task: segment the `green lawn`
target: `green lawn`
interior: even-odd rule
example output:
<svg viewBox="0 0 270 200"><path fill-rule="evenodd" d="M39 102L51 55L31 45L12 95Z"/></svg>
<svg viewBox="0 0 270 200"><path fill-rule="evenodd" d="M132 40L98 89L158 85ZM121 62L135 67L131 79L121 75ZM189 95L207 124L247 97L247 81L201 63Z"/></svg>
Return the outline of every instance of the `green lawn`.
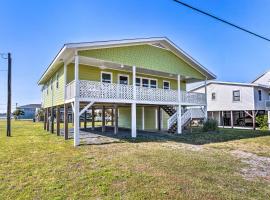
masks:
<svg viewBox="0 0 270 200"><path fill-rule="evenodd" d="M249 180L242 176L241 170L248 165L231 154L231 150L239 150L252 153L256 156L270 157L270 132L264 132L247 130L243 131L237 130L222 130L218 133L209 134L199 133L188 134L166 140L140 140L136 142L122 141L124 142L102 145L85 145L74 149L72 140L64 141L62 137L58 137L43 130L43 125L39 123L25 122L12 122L12 138L5 137L4 122L0 121L0 199L208 199L270 199L270 182L260 177Z"/></svg>

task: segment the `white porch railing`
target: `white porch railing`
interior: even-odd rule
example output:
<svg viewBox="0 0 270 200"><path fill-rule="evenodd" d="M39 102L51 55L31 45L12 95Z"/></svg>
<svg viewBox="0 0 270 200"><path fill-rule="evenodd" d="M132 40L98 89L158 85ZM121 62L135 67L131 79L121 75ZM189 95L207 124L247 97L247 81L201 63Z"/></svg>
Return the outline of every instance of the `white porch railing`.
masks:
<svg viewBox="0 0 270 200"><path fill-rule="evenodd" d="M133 85L127 85L111 83L105 83L94 81L80 80L78 86L79 84L79 94L81 98L99 99L114 100L133 100ZM179 104L178 99L177 90L168 90L156 88L149 88L136 86L136 101L141 102L157 103L172 104ZM181 103L186 104L184 103L188 104L205 105L205 95L201 93L191 93L183 91L181 93ZM75 83L73 81L66 86L66 99L70 99L74 97L74 87Z"/></svg>

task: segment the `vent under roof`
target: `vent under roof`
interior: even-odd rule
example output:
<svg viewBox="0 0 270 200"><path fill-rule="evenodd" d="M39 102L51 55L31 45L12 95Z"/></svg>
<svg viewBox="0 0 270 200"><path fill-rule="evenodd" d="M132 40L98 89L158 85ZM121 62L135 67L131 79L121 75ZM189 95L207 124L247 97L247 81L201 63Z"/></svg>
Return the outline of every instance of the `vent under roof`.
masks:
<svg viewBox="0 0 270 200"><path fill-rule="evenodd" d="M152 45L159 48L166 49L168 49L160 43L153 43Z"/></svg>

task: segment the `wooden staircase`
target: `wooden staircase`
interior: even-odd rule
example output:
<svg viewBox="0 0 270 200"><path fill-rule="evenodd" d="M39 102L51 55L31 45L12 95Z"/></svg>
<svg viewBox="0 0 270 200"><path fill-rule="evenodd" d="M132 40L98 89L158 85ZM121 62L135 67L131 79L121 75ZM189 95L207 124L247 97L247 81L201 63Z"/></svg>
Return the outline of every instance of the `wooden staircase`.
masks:
<svg viewBox="0 0 270 200"><path fill-rule="evenodd" d="M163 105L161 107L171 118L177 111L173 106ZM177 121L168 129L168 133L175 133L177 130Z"/></svg>
<svg viewBox="0 0 270 200"><path fill-rule="evenodd" d="M176 133L177 131L178 126L177 121L177 110L172 106L170 106L164 105L160 107L170 116L170 117L168 121L170 121L170 123L168 123L168 133ZM192 111L190 110L188 110L184 113L183 113L181 117L182 127L186 126L192 119Z"/></svg>

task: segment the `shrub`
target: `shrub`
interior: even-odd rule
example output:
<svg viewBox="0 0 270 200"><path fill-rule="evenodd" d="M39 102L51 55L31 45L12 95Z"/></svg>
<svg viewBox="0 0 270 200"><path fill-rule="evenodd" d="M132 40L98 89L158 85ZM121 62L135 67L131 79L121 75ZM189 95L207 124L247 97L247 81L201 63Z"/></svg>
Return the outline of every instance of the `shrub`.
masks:
<svg viewBox="0 0 270 200"><path fill-rule="evenodd" d="M218 129L218 124L217 120L211 119L207 119L203 124L203 130L204 132L213 131L217 131Z"/></svg>
<svg viewBox="0 0 270 200"><path fill-rule="evenodd" d="M258 124L260 129L263 130L268 130L268 116L266 115L260 115L256 117L256 121Z"/></svg>

